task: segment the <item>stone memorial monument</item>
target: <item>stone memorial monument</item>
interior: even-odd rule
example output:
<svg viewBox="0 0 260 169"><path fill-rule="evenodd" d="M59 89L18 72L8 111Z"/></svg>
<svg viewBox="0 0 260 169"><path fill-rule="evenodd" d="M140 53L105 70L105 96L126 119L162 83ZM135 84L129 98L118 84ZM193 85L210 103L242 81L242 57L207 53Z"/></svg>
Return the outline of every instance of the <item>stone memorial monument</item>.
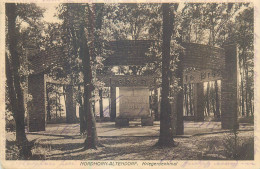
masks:
<svg viewBox="0 0 260 169"><path fill-rule="evenodd" d="M142 126L151 125L153 125L153 121L150 110L149 105L149 88L147 87L119 87L119 93L120 97L119 104L119 111L118 116L116 120L116 125L121 126L125 126L129 125L129 118L141 118L141 120Z"/></svg>

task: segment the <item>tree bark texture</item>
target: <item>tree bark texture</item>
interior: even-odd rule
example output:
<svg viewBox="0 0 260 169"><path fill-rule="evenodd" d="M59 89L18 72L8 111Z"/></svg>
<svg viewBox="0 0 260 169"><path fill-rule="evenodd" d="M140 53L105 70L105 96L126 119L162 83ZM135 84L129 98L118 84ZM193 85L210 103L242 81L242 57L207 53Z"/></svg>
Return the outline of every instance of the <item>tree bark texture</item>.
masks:
<svg viewBox="0 0 260 169"><path fill-rule="evenodd" d="M80 46L80 56L82 59L83 68L84 84L84 95L83 93L84 102L83 106L84 114L86 121L86 125L87 135L84 143L85 147L85 149L92 149L93 147L95 150L98 144L98 140L96 128L96 124L92 109L91 100L92 95L91 94L94 88L94 87L91 81L92 79L92 74L90 62L90 57L89 48L87 42L87 40L84 33L84 29L82 29L82 40Z"/></svg>
<svg viewBox="0 0 260 169"><path fill-rule="evenodd" d="M6 55L6 71L7 69L6 75L9 94L10 98L10 102L15 121L16 125L16 139L17 145L19 149L19 154L22 160L23 159L27 159L31 157L32 155L31 150L31 146L30 146L25 133L24 115L25 111L23 99L23 94L21 86L21 82L19 72L20 64L19 55L17 51L17 43L18 41L16 33L16 19L17 15L16 11L16 4L12 3L7 3L6 6L6 13L8 20L8 37L10 56L10 60Z"/></svg>
<svg viewBox="0 0 260 169"><path fill-rule="evenodd" d="M103 118L104 117L103 108L103 102L102 89L99 90L99 94L100 100L99 100L100 114L100 118Z"/></svg>
<svg viewBox="0 0 260 169"><path fill-rule="evenodd" d="M170 8L170 4L166 3L162 3L163 19L163 34L162 55L162 97L161 104L160 125L160 134L159 138L158 145L163 146L169 146L174 145L173 135L172 120L171 108L169 100L170 85L169 87L170 79L169 69L170 63L170 43L172 32L172 26Z"/></svg>

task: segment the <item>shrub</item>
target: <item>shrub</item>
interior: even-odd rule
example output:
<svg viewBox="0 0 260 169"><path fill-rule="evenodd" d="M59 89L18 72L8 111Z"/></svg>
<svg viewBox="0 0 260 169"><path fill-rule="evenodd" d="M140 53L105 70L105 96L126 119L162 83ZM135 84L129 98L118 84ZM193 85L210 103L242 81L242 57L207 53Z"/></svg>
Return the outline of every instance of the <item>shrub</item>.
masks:
<svg viewBox="0 0 260 169"><path fill-rule="evenodd" d="M244 139L243 140L238 138L238 133L231 133L223 142L224 150L224 154L228 159L237 160L254 160L254 138L252 137Z"/></svg>

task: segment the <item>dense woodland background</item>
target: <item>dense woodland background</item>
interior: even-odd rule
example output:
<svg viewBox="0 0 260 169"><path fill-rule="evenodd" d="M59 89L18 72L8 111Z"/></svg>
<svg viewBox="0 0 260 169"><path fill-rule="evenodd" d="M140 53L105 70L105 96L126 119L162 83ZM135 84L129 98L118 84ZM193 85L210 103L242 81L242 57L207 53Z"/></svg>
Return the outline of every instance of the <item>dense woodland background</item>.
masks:
<svg viewBox="0 0 260 169"><path fill-rule="evenodd" d="M191 42L221 47L229 43L234 43L238 44L239 68L239 91L240 95L239 116L254 116L254 11L253 4L245 3L198 3L174 4L60 4L57 10L57 16L61 22L53 23L44 22L42 18L45 10L34 4L6 4L6 108L6 116L7 120L14 118L16 123L16 136L18 144L21 148L21 155L27 158L31 155L25 133L24 115L26 111L23 100L23 92L27 88L26 83L28 75L34 72L28 69L29 60L42 51L49 51L59 48L63 49L65 62L61 65L54 65L47 73L56 78L63 79L69 77L78 88L76 100L80 107L81 125L81 132L88 131L85 143L85 148L95 147L99 145L95 129L90 130L95 124L95 119L92 111L91 101L99 99L105 85L94 77L98 74L111 74L115 73L136 75L151 74L162 76L157 83L162 84L162 93L161 118L167 120L168 107L167 103L171 100L172 93L184 90L184 104L186 116L193 113L192 85L185 85L181 90L178 72L179 54L182 50L181 42ZM154 61L144 66L121 66L112 68L104 67L103 62L111 52L103 47L111 40L156 40L154 44L147 53L146 57L157 57ZM217 117L221 114L218 96L220 85L217 81L204 84L205 94L205 114L212 114ZM57 98L62 95L65 88L50 85L49 89L50 95L48 109L57 109L60 105ZM32 98L28 94L27 101ZM156 89L153 95L158 95ZM164 127L171 128L170 125Z"/></svg>

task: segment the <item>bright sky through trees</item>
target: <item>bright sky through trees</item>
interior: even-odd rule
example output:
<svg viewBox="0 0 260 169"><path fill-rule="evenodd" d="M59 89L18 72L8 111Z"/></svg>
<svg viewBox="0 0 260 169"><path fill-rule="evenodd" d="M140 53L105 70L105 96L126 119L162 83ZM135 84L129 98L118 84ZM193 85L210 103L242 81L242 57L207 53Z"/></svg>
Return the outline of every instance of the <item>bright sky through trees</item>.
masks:
<svg viewBox="0 0 260 169"><path fill-rule="evenodd" d="M55 17L56 12L57 14L57 10L56 8L58 7L59 3L37 3L37 7L38 6L42 8L44 8L47 10L44 13L44 15L43 20L47 22L51 22L53 23L58 22L62 22L57 18L59 17Z"/></svg>

